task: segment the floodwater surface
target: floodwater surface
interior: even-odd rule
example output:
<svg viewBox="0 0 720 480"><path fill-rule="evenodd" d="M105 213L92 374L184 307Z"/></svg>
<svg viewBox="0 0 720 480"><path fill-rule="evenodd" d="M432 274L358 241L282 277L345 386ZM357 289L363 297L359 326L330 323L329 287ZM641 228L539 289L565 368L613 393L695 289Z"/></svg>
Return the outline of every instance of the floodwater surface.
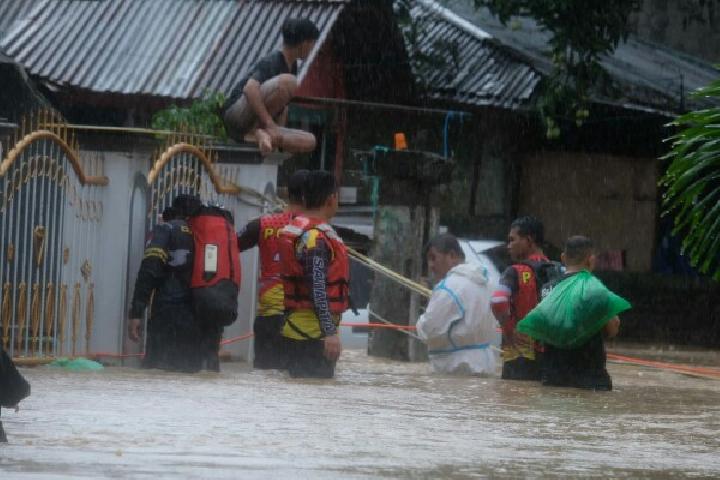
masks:
<svg viewBox="0 0 720 480"><path fill-rule="evenodd" d="M344 352L334 381L291 380L280 372L252 371L244 364L224 364L222 374L186 375L112 367L100 372L68 372L46 367L22 370L34 388L18 414L4 409L2 418L11 443L0 447L0 478L7 479L110 478L162 479L167 478L412 478L623 477L627 478L720 477L720 382L629 365L610 365L616 391L600 393L542 387L535 383L432 375L427 364L409 364L368 357L358 350Z"/></svg>

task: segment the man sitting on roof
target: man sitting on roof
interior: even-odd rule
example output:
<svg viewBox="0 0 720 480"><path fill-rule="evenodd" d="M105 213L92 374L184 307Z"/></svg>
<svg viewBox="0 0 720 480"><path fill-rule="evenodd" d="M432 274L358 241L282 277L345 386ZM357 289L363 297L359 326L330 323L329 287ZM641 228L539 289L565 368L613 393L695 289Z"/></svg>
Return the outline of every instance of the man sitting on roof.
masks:
<svg viewBox="0 0 720 480"><path fill-rule="evenodd" d="M224 120L228 135L237 140L243 139L255 141L264 155L278 148L291 153L309 152L314 150L316 143L314 134L300 130L285 128L288 112L288 105L292 98L297 87L297 60L306 60L320 35L318 29L309 19L286 19L282 27L283 43L282 50L274 52L258 61L247 77L243 78L233 89L224 107Z"/></svg>

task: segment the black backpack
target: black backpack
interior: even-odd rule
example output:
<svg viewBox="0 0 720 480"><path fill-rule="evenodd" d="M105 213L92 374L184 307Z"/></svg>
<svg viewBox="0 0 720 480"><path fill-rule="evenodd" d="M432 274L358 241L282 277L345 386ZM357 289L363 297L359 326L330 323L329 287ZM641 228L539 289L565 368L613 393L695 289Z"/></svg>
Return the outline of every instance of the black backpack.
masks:
<svg viewBox="0 0 720 480"><path fill-rule="evenodd" d="M565 268L561 263L553 261L524 261L523 264L532 268L536 278L537 293L539 302L549 293L558 281L562 278L565 273Z"/></svg>

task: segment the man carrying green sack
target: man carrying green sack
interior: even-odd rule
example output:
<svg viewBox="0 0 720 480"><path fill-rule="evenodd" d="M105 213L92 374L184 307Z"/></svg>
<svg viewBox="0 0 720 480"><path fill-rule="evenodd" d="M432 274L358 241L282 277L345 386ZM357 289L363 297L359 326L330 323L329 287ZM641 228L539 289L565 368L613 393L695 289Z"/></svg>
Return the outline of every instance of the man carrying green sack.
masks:
<svg viewBox="0 0 720 480"><path fill-rule="evenodd" d="M561 259L566 266L566 274L543 290L544 298L517 326L517 330L545 344L545 352L542 368L542 385L575 387L596 390L612 391L612 381L606 369L606 357L604 338L611 338L617 335L620 322L618 314L631 308L630 303L607 289L592 273L596 261L592 240L583 236L573 236L568 239Z"/></svg>

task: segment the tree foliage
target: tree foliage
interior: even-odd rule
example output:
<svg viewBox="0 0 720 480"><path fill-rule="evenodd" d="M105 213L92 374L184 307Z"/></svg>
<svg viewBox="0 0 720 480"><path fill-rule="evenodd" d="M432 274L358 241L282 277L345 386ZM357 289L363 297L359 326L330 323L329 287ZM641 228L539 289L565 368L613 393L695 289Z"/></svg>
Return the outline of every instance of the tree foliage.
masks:
<svg viewBox="0 0 720 480"><path fill-rule="evenodd" d="M702 272L712 275L714 279L720 280L720 107L690 112L677 118L672 124L681 130L671 137L673 149L663 158L670 162L666 173L661 180L661 185L665 190L663 197L664 215L672 215L674 219L674 233L682 238L683 253L689 257L692 264ZM720 103L720 78L708 86L697 91L692 95L717 99Z"/></svg>
<svg viewBox="0 0 720 480"><path fill-rule="evenodd" d="M474 0L476 8L486 7L506 25L516 15L531 17L544 29L551 33L550 45L554 70L547 82L537 105L547 129L547 137L559 137L561 120L574 120L579 127L589 115L588 102L592 90L609 90L611 82L600 63L602 56L611 54L617 46L628 35L628 15L638 7L634 0Z"/></svg>
<svg viewBox="0 0 720 480"><path fill-rule="evenodd" d="M219 113L225 101L224 95L220 93L206 93L201 99L197 99L188 107L181 107L174 105L154 113L151 127L162 130L185 131L205 135L210 135L223 139L227 138L223 122Z"/></svg>

